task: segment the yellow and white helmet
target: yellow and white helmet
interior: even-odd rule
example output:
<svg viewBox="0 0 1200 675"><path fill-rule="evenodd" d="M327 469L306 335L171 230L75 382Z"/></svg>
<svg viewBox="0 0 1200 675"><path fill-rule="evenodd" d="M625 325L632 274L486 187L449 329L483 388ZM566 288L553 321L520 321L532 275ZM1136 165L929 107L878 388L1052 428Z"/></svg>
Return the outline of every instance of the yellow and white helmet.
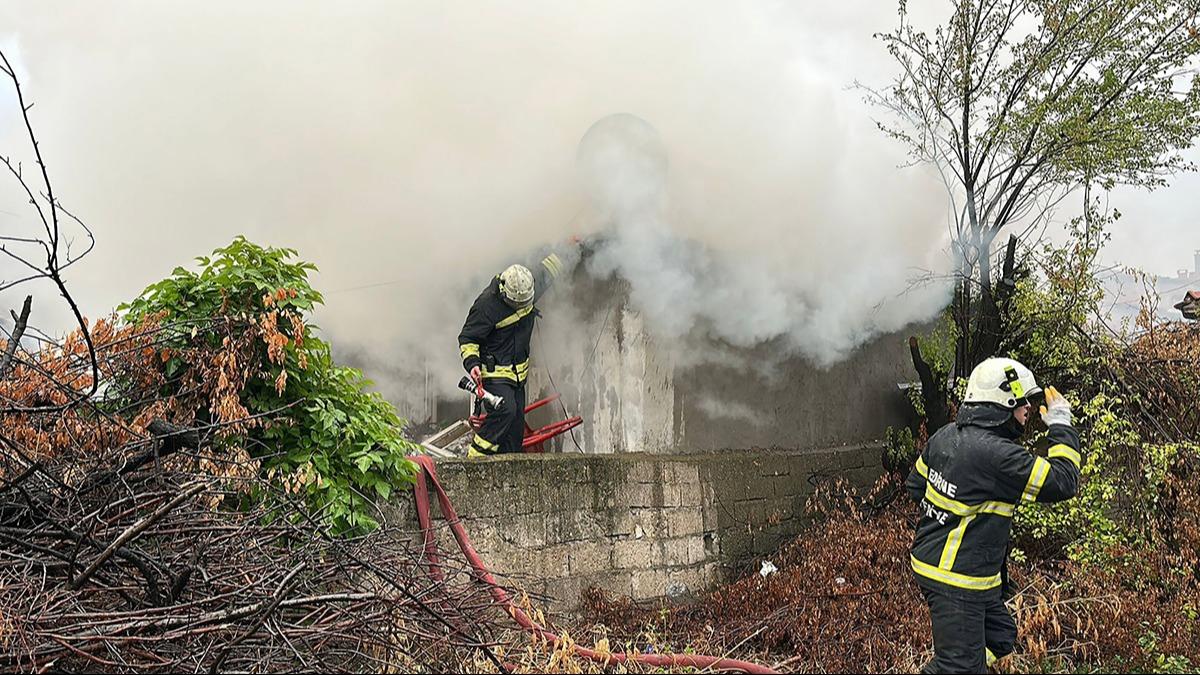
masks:
<svg viewBox="0 0 1200 675"><path fill-rule="evenodd" d="M1009 409L1014 409L1028 402L1033 397L1042 392L1030 370L1014 359L994 357L981 362L972 372L968 382L964 403L972 403L985 402L998 404Z"/></svg>
<svg viewBox="0 0 1200 675"><path fill-rule="evenodd" d="M513 264L501 273L499 288L505 299L511 304L518 307L527 305L533 300L534 292L534 280L531 271L525 266L518 264Z"/></svg>

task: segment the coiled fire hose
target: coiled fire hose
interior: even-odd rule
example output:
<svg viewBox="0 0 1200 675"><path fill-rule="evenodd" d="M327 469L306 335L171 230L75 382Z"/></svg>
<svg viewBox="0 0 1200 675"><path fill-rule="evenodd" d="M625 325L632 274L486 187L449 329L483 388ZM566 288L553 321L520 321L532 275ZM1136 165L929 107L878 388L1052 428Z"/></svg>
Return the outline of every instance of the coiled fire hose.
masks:
<svg viewBox="0 0 1200 675"><path fill-rule="evenodd" d="M420 469L414 487L414 492L419 524L423 534L425 556L428 563L430 576L440 583L445 577L439 562L437 546L431 521L430 503L426 479L432 484L436 492L440 508L462 552L471 564L479 579L486 583L495 601L506 610L523 629L557 646L562 641L560 637L538 624L512 602L505 591L496 581L472 545L466 531L437 476L435 464L429 456L418 455L409 457ZM761 665L739 660L705 655L687 655L620 653L602 653L575 644L573 654L602 663L621 663L629 661L662 668L681 667L761 674L773 674L777 672Z"/></svg>

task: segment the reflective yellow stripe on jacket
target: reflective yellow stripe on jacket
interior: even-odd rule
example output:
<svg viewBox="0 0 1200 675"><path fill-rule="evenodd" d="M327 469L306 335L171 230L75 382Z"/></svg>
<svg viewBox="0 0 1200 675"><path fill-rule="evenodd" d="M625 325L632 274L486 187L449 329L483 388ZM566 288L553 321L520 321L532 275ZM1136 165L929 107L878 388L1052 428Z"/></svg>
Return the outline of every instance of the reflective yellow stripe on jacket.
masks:
<svg viewBox="0 0 1200 675"><path fill-rule="evenodd" d="M947 497L937 491L932 484L926 483L925 499L935 506L954 515L962 517L974 516L980 514L986 514L997 515L1011 518L1015 511L1015 504L998 501L989 501L974 505L969 505Z"/></svg>
<svg viewBox="0 0 1200 675"><path fill-rule="evenodd" d="M968 527L975 517L974 515L962 518L958 526L953 529L948 536L938 565L939 569L947 571L952 570L962 544L963 538Z"/></svg>
<svg viewBox="0 0 1200 675"><path fill-rule="evenodd" d="M961 517L974 516L980 514L988 514L1012 517L1015 511L1015 504L999 501L988 501L975 505L969 505L946 496L936 490L932 483L928 483L928 468L921 457L917 457L916 470L927 480L925 494L925 499L938 508Z"/></svg>
<svg viewBox="0 0 1200 675"><path fill-rule="evenodd" d="M529 360L527 360L514 366L498 365L492 370L483 369L482 376L485 379L500 379L507 380L519 383L524 381L528 378Z"/></svg>
<svg viewBox="0 0 1200 675"><path fill-rule="evenodd" d="M1074 464L1077 469L1081 469L1082 461L1082 457L1079 452L1064 444L1059 444L1050 448L1048 452L1048 457L1053 458L1064 457L1070 460Z"/></svg>
<svg viewBox="0 0 1200 675"><path fill-rule="evenodd" d="M506 327L516 323L533 311L534 305L530 304L517 310L517 311L498 322L495 326L497 329Z"/></svg>
<svg viewBox="0 0 1200 675"><path fill-rule="evenodd" d="M910 555L911 566L915 573L926 578L955 587L971 590L989 590L1001 585L1001 577L1000 573L987 577L977 577L960 574L929 565Z"/></svg>
<svg viewBox="0 0 1200 675"><path fill-rule="evenodd" d="M1049 473L1051 466L1048 460L1040 457L1036 457L1031 473L1024 490L1022 497L1023 500L1032 502L1036 501Z"/></svg>

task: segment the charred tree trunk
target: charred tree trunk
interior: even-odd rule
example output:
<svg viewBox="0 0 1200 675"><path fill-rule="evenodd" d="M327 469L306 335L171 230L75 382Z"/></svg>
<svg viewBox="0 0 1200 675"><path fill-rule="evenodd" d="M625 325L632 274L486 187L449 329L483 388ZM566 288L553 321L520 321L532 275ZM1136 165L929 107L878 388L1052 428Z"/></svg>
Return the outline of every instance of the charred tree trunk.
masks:
<svg viewBox="0 0 1200 675"><path fill-rule="evenodd" d="M971 280L969 276L963 276L956 285L953 314L954 321L958 335L956 342L954 368L952 373L953 377L966 377L974 366L972 362L973 355L971 350L972 336L972 306Z"/></svg>
<svg viewBox="0 0 1200 675"><path fill-rule="evenodd" d="M910 352L914 366L919 376L922 389L922 399L927 419L926 428L929 434L943 426L949 421L948 399L944 381L938 381L931 368L921 354L919 344L915 337L909 337Z"/></svg>
<svg viewBox="0 0 1200 675"><path fill-rule="evenodd" d="M971 279L963 279L959 290L955 318L959 333L956 351L956 377L967 377L974 367L984 360L997 354L1004 342L1008 329L1005 318L1016 287L1015 270L1015 259L1018 239L1011 235L1006 246L1001 278L993 282L989 254L981 254L979 296L977 303L972 303L970 295Z"/></svg>

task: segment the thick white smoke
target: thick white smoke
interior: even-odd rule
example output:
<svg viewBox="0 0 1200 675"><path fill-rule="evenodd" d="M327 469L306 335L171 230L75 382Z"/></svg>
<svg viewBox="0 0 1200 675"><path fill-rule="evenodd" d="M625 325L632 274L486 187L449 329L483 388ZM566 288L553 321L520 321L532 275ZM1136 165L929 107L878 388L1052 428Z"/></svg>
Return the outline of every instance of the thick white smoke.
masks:
<svg viewBox="0 0 1200 675"><path fill-rule="evenodd" d="M460 371L455 339L468 304L489 276L538 247L574 234L607 236L593 272L614 271L631 281L634 304L661 335L713 338L738 346L773 340L827 364L870 336L931 314L944 298L938 293L902 293L916 270L937 266L943 250L945 199L930 175L898 168L902 150L877 132L851 81L886 82L891 64L871 33L896 24L891 2L753 3L687 0L558 2L554 0L330 3L305 0L184 3L117 0L96 4L49 0L0 5L0 44L14 45L59 197L97 232L96 253L72 270L68 280L89 315L100 315L179 266L241 234L265 244L294 247L322 269L316 281L328 300L317 321L344 354L355 353L406 414L439 389L452 389ZM596 121L624 111L654 125L668 169L655 184L631 182L611 196L619 200L652 194L656 207L611 216L575 172L579 140ZM20 156L25 147L6 92L0 99L0 151ZM0 227L15 232L30 225L18 196L4 193ZM591 338L570 334L576 327L550 317L543 325L587 347ZM35 302L35 320L48 327L52 293ZM3 308L20 306L14 292L0 298Z"/></svg>
<svg viewBox="0 0 1200 675"><path fill-rule="evenodd" d="M680 235L680 221L707 220L708 215L688 208L690 198L676 205L670 195L667 151L653 125L633 115L616 113L595 123L582 139L578 156L580 176L591 198L591 212L603 232L590 270L600 276L614 274L630 282L631 300L658 336L687 345L678 352L687 360L701 361L712 356L711 341L717 340L736 347L752 347L768 341L780 341L786 353L801 353L822 366L834 363L871 337L929 317L947 301L945 285L913 286L921 274L916 267L934 220L904 222L906 213L846 208L823 219L819 211L802 208L779 215L762 208L751 208L710 236L710 245ZM856 195L837 178L820 180L818 188L833 192L823 196L861 205L867 195ZM781 235L776 243L751 252L728 245L767 229ZM865 182L858 189L891 192L880 187L889 172L855 161ZM804 247L783 246L786 219L794 218L793 228L808 232ZM831 170L846 160L831 160Z"/></svg>

